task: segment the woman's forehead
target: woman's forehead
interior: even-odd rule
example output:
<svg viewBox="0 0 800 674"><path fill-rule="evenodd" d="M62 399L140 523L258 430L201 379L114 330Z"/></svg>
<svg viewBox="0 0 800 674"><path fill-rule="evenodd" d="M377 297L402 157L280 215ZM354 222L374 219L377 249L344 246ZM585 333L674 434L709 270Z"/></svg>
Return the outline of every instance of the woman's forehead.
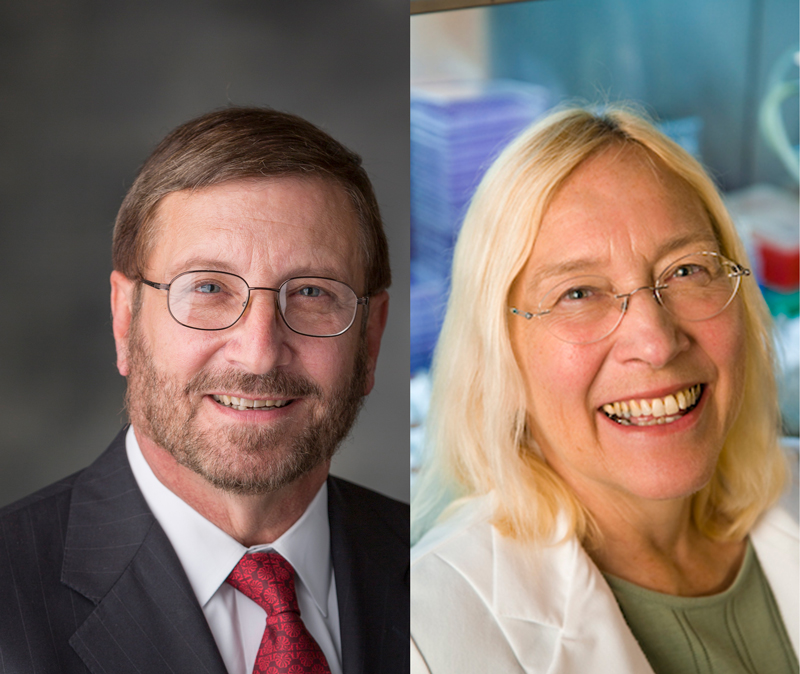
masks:
<svg viewBox="0 0 800 674"><path fill-rule="evenodd" d="M532 257L552 261L567 257L606 254L612 257L630 247L654 254L664 248L674 247L671 241L696 239L715 242L714 232L704 204L696 192L643 149L635 147L628 148L610 147L589 158L578 167L561 186L545 211L533 248Z"/></svg>

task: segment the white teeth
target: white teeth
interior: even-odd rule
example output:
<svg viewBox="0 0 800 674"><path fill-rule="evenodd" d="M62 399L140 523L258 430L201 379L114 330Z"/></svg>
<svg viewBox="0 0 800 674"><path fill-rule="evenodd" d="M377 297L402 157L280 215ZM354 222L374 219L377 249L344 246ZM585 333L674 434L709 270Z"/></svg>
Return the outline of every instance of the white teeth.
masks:
<svg viewBox="0 0 800 674"><path fill-rule="evenodd" d="M691 387L666 396L662 398L630 400L604 404L601 410L614 420L623 425L649 426L659 424L671 423L681 418L683 413L696 405L702 393L701 385L697 384Z"/></svg>
<svg viewBox="0 0 800 674"><path fill-rule="evenodd" d="M655 417L664 417L666 413L664 403L662 399L658 398L652 400L651 404L652 414Z"/></svg>
<svg viewBox="0 0 800 674"><path fill-rule="evenodd" d="M232 396L222 395L212 395L214 400L228 407L242 411L249 410L267 408L280 408L288 405L291 400L254 400Z"/></svg>
<svg viewBox="0 0 800 674"><path fill-rule="evenodd" d="M679 407L676 399L674 395L669 395L664 398L664 403L665 413L668 415L673 415L679 412Z"/></svg>

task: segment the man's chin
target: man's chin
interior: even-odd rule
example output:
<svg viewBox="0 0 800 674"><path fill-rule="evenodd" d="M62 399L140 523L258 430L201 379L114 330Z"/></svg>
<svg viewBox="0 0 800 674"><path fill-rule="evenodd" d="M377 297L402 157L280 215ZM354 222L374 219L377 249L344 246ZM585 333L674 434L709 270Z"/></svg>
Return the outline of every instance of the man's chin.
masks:
<svg viewBox="0 0 800 674"><path fill-rule="evenodd" d="M197 474L213 486L228 493L255 495L271 493L286 487L322 464L329 461L336 448L309 433L304 433L297 437L284 428L267 428L249 425L210 432L199 429L185 437L179 445L165 448L179 463Z"/></svg>
<svg viewBox="0 0 800 674"><path fill-rule="evenodd" d="M324 462L319 457L312 463L299 465L292 454L267 461L254 462L237 457L232 460L228 458L207 457L202 461L197 461L192 458L176 457L177 461L197 474L212 486L227 493L242 495L263 495L279 491L308 474Z"/></svg>

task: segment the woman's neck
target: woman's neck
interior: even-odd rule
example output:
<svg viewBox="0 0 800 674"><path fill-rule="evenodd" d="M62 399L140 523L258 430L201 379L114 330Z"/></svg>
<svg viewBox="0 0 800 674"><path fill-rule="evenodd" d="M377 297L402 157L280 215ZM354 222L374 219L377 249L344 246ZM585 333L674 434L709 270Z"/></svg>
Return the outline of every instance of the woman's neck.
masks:
<svg viewBox="0 0 800 674"><path fill-rule="evenodd" d="M721 592L733 583L743 560L746 547L745 541L725 542L715 541L707 537L696 527L691 514L690 498L668 501L653 501L633 504L627 498L604 500L600 503L587 504L600 533L594 546L586 550L601 571L648 589L677 596L705 596Z"/></svg>

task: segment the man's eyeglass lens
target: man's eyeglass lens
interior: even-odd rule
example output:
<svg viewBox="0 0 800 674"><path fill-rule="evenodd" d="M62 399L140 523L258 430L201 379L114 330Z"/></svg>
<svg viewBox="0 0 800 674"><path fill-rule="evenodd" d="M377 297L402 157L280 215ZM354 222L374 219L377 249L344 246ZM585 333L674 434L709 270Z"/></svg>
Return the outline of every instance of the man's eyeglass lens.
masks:
<svg viewBox="0 0 800 674"><path fill-rule="evenodd" d="M339 335L347 330L353 323L360 300L347 284L330 279L313 277L292 278L286 281L278 289L260 288L250 288L244 279L234 274L212 271L191 271L182 273L173 279L168 288L168 299L169 311L176 321L187 327L203 330L220 330L233 326L243 314L248 304L251 290L272 290L278 292L278 307L285 323L292 330L303 335L323 337Z"/></svg>
<svg viewBox="0 0 800 674"><path fill-rule="evenodd" d="M512 313L528 318L539 318L553 335L566 342L577 344L586 344L599 341L613 332L621 321L633 294L640 291L649 291L664 309L678 319L692 322L710 319L723 311L730 303L738 290L742 276L749 275L748 270L716 253L704 252L683 256L660 275L654 286L639 288L630 293L618 294L609 279L599 276L583 276L570 278L556 285L544 293L536 312L530 313L512 308Z"/></svg>

